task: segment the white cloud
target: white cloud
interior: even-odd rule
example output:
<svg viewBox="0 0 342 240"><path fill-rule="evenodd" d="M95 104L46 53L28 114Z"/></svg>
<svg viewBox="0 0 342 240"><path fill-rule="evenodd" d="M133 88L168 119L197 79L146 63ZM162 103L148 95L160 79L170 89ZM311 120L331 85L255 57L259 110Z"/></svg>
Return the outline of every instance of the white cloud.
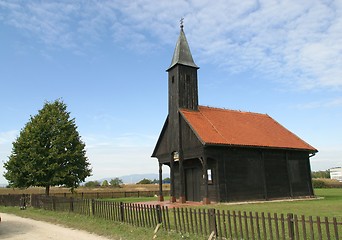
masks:
<svg viewBox="0 0 342 240"><path fill-rule="evenodd" d="M4 132L0 132L0 143L1 145L6 144L11 144L14 140L15 142L15 140L19 133L20 132L16 130L12 130L10 131Z"/></svg>
<svg viewBox="0 0 342 240"><path fill-rule="evenodd" d="M335 145L337 146L328 146L330 147L324 146L319 147L319 151L316 156L312 157L310 161L311 163L311 167L313 171L322 170L326 170L335 167L342 167L342 158L340 157L342 154L342 146L341 146Z"/></svg>
<svg viewBox="0 0 342 240"><path fill-rule="evenodd" d="M132 133L127 133L114 137L103 135L87 135L82 138L86 145L86 154L93 169L93 175L90 179L98 179L106 177L122 176L130 174L155 172L158 171L158 166L157 159L153 159L150 157L155 146L156 136L145 135ZM10 131L8 132L0 133L0 162L7 161L7 156L9 156L11 148L11 144L15 139L19 133L18 131ZM0 177L0 183L5 183L6 181L1 174ZM0 171L2 174L5 170L1 163L0 167Z"/></svg>
<svg viewBox="0 0 342 240"><path fill-rule="evenodd" d="M3 178L3 174L5 170L3 167L3 163L7 161L8 160L8 156L11 154L12 142L14 142L16 138L19 134L19 131L15 130L11 130L11 131L4 132L0 132L0 176L0 183L6 183L6 181L4 177Z"/></svg>
<svg viewBox="0 0 342 240"><path fill-rule="evenodd" d="M154 146L156 137L152 136L127 133L128 134L123 134L117 137L111 137L103 135L102 136L96 135L84 137L85 140L87 153L90 163L94 166L93 171L94 178L97 179L105 177L120 176L136 173L148 173L157 171L158 163L157 165L157 160L150 157Z"/></svg>
<svg viewBox="0 0 342 240"><path fill-rule="evenodd" d="M318 1L278 1L270 0L256 1L252 0L240 1L229 1L221 0L213 2L208 0L185 1L181 0L155 2L144 0L134 1L69 1L65 2L53 1L46 2L36 1L25 2L17 1L0 1L5 23L33 34L38 39L48 46L65 48L77 52L87 51L86 46L109 37L131 49L140 51L159 48L166 44L173 45L178 33L175 29L179 18L185 17L185 29L193 51L198 62L215 64L230 72L255 71L266 76L270 79L284 82L303 89L325 88L342 89L342 60L340 56L342 52L342 4L337 1L324 2Z"/></svg>
<svg viewBox="0 0 342 240"><path fill-rule="evenodd" d="M304 104L302 104L296 105L296 108L299 109L307 109L324 108L341 108L342 106L342 99L341 97L337 97L339 98L327 99L320 101L316 101Z"/></svg>

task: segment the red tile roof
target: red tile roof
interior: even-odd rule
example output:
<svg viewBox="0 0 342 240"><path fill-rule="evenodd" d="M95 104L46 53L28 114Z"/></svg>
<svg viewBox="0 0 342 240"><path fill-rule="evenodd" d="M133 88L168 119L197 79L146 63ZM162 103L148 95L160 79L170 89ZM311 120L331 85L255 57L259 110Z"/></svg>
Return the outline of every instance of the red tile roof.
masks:
<svg viewBox="0 0 342 240"><path fill-rule="evenodd" d="M247 146L267 147L305 150L316 152L316 149L295 135L266 114L246 112L199 106L199 111L193 111L182 108L181 113L203 143L208 144Z"/></svg>

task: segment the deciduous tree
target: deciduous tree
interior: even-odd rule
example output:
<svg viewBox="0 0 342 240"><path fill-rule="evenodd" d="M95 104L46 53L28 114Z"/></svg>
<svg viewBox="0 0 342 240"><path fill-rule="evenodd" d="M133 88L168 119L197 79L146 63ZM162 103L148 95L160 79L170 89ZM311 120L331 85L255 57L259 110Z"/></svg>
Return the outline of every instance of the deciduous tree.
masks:
<svg viewBox="0 0 342 240"><path fill-rule="evenodd" d="M116 177L116 178L110 180L110 183L111 187L120 187L121 183L122 185L123 183L122 179Z"/></svg>
<svg viewBox="0 0 342 240"><path fill-rule="evenodd" d="M91 170L90 165L86 156L85 145L80 138L74 118L70 119L70 114L67 110L67 106L60 99L53 102L46 102L41 110L35 116L31 116L29 121L21 131L19 136L13 143L12 152L7 162L3 163L6 170L4 175L11 187L26 188L32 186L38 186L45 187L47 196L51 186L63 185L72 189L78 187L81 182L84 182L85 178L91 175Z"/></svg>

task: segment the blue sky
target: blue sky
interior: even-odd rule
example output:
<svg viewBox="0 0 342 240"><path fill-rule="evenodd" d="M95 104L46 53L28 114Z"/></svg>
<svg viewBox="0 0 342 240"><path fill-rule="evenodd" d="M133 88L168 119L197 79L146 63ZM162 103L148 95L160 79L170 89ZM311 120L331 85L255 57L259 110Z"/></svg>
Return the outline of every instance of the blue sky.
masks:
<svg viewBox="0 0 342 240"><path fill-rule="evenodd" d="M170 63L179 32L179 19L184 17L184 29L195 61L199 68L199 102L203 105L263 113L267 113L284 126L318 149L319 153L311 159L312 170L323 170L342 165L342 1L305 0L301 1L276 1L266 0L254 1L198 0L148 1L144 0L126 1L77 1L33 1L0 0L0 109L1 113L0 130L0 160L4 163L11 152L12 143L31 116L36 114L46 101L53 101L59 98L63 99L76 122L79 132L87 146L87 155L93 169L93 176L86 180L91 180L137 173L158 173L157 160L150 157L167 114L167 69ZM5 179L0 175L0 183L6 183ZM1 164L0 171L5 172Z"/></svg>

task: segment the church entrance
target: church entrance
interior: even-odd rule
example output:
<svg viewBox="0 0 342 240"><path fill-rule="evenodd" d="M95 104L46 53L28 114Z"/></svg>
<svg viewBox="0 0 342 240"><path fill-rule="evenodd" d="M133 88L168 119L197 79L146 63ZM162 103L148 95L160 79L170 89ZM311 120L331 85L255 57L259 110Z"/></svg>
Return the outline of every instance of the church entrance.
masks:
<svg viewBox="0 0 342 240"><path fill-rule="evenodd" d="M201 195L200 191L202 182L202 169L197 167L193 167L195 168L186 168L185 171L185 188L186 196L185 196L187 201L201 201Z"/></svg>

